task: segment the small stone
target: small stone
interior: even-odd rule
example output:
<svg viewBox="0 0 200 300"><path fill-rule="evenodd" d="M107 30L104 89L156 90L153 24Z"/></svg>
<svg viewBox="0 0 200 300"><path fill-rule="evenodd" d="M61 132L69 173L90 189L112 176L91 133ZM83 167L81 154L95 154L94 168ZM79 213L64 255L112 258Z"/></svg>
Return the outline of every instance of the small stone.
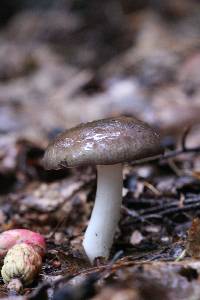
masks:
<svg viewBox="0 0 200 300"><path fill-rule="evenodd" d="M140 231L136 230L132 233L130 240L130 243L133 245L137 245L141 243L141 242L144 238L142 234L141 235Z"/></svg>
<svg viewBox="0 0 200 300"><path fill-rule="evenodd" d="M153 225L149 225L145 227L145 231L151 233L157 233L162 229L160 228L162 227Z"/></svg>
<svg viewBox="0 0 200 300"><path fill-rule="evenodd" d="M53 267L58 268L61 266L61 262L57 260L55 260L54 262L53 260L53 264L52 262Z"/></svg>
<svg viewBox="0 0 200 300"><path fill-rule="evenodd" d="M152 166L141 166L143 167L138 167L136 171L137 175L142 178L146 179L150 177L152 175L153 171L153 170Z"/></svg>
<svg viewBox="0 0 200 300"><path fill-rule="evenodd" d="M168 243L170 239L169 238L168 236L163 236L162 238L161 236L161 241L164 243Z"/></svg>
<svg viewBox="0 0 200 300"><path fill-rule="evenodd" d="M21 281L17 278L13 279L8 283L7 288L10 292L20 294L23 290L23 285Z"/></svg>

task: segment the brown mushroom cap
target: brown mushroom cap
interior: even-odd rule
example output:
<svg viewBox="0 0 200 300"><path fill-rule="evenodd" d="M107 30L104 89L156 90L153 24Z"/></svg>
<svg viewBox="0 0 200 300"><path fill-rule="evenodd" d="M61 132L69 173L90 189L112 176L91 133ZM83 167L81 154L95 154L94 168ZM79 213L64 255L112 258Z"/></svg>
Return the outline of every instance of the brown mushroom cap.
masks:
<svg viewBox="0 0 200 300"><path fill-rule="evenodd" d="M73 167L87 165L109 165L141 159L156 155L162 152L159 135L151 128L146 124L134 118L121 116L123 117L109 118L95 121L80 125L66 131L57 137L48 147L44 156L43 162L46 169L58 169L62 167Z"/></svg>

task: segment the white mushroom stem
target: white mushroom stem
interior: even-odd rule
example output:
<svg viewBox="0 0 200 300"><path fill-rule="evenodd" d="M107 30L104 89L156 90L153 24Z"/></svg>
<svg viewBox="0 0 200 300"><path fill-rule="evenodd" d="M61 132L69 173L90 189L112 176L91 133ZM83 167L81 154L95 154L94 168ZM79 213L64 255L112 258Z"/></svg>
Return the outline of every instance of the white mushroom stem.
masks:
<svg viewBox="0 0 200 300"><path fill-rule="evenodd" d="M122 200L122 164L116 164L114 165L101 165L97 166L97 188L95 202L91 217L84 237L83 244L84 249L90 261L93 262L96 257L104 257L108 259L113 241L114 236L116 229L120 216L120 212Z"/></svg>

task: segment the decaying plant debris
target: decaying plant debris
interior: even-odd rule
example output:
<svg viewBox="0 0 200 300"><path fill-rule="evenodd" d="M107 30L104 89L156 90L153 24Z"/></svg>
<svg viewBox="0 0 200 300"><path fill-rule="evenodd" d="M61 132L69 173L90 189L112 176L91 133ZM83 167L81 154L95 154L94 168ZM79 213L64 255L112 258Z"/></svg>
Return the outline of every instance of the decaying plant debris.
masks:
<svg viewBox="0 0 200 300"><path fill-rule="evenodd" d="M169 299L199 299L200 289L199 281L200 267L199 227L200 207L200 138L199 129L200 99L199 77L200 73L200 25L199 3L195 1L163 1L163 6L152 4L129 4L121 0L126 15L114 1L97 3L90 1L83 10L73 5L63 3L48 10L36 11L32 10L20 11L1 26L0 47L0 231L17 228L25 228L40 232L45 236L47 243L47 254L41 271L36 281L23 291L23 295L10 295L1 278L0 285L0 295L2 299L36 300L40 299L69 300L91 299L96 300L118 299L122 300ZM79 123L119 115L134 116L159 129L163 136L162 142L167 152L155 160L123 165L123 201L120 220L111 254L111 259L107 263L97 260L95 266L91 266L84 256L81 242L93 205L96 187L96 176L94 167L84 167L54 171L45 171L42 165L42 159L46 146L58 133ZM182 252L186 249L188 253L180 260Z"/></svg>

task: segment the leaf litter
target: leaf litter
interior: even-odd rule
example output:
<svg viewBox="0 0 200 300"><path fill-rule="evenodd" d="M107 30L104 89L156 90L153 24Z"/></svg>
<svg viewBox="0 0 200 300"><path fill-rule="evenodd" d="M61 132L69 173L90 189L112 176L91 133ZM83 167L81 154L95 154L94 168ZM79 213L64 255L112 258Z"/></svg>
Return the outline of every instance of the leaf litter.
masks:
<svg viewBox="0 0 200 300"><path fill-rule="evenodd" d="M198 3L194 1L186 1L164 2L163 8L145 5L141 10L135 6L128 8L128 14L117 14L118 22L105 12L117 5L113 0L105 7L99 3L100 14L95 19L92 12L96 5L91 3L86 14L69 8L44 11L40 14L29 11L18 13L3 27L0 46L0 58L2 62L0 69L0 231L21 227L37 231L45 236L48 250L42 270L34 284L25 289L22 296L10 295L0 280L0 295L2 299L52 299L56 300L69 299L77 300L82 299L123 299L199 299L199 275L200 271L199 256L199 219L200 215L199 174L199 157L200 149L198 128L200 108L199 95L199 26ZM95 266L90 266L85 257L81 246L82 236L92 209L96 186L96 173L94 168L88 167L45 172L41 162L45 148L50 140L65 129L82 122L121 114L135 116L160 129L163 135L163 144L167 150L165 157L157 160L134 165L130 163L124 166L124 179L123 202L121 217L109 262L97 261ZM176 261L186 248L187 252L182 260ZM98 34L98 43L94 45L94 37ZM105 19L105 25L101 20L101 14ZM103 36L109 40L109 46ZM89 25L88 16L92 17Z"/></svg>

